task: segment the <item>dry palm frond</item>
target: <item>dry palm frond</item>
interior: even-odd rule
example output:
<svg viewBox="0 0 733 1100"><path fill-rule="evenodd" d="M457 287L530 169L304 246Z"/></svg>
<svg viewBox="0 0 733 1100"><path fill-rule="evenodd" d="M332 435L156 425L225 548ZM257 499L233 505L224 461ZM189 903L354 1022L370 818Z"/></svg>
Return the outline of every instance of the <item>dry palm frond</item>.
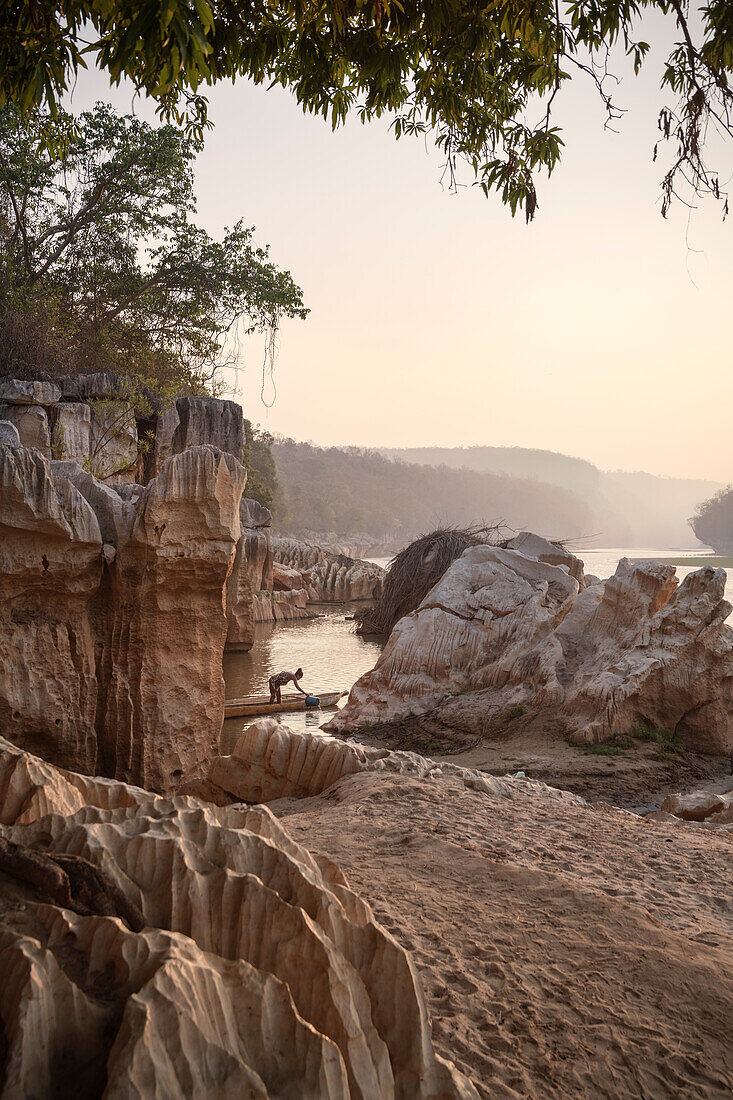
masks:
<svg viewBox="0 0 733 1100"><path fill-rule="evenodd" d="M502 523L491 526L475 526L466 528L442 527L420 537L403 549L392 561L383 582L380 597L375 605L356 614L357 632L363 634L389 634L398 620L416 609L430 590L441 578L453 562L469 547L483 544L498 545L502 534L506 529Z"/></svg>

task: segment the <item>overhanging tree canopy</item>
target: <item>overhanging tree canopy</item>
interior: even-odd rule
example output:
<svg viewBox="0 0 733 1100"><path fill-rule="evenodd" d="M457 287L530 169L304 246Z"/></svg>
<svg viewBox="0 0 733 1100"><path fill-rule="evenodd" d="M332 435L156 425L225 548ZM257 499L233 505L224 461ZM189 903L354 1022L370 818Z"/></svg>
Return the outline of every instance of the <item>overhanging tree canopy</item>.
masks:
<svg viewBox="0 0 733 1100"><path fill-rule="evenodd" d="M200 145L174 126L153 127L100 105L75 119L62 113L53 119L37 109L23 119L12 106L0 110L0 372L42 377L55 368L58 374L107 369L190 389L202 388L226 359L227 338L235 330L274 333L282 316L305 317L301 293L288 274L269 262L267 249L254 245L252 229L239 222L216 241L195 224L192 165Z"/></svg>
<svg viewBox="0 0 733 1100"><path fill-rule="evenodd" d="M353 110L366 119L391 111L396 135L432 130L452 178L459 159L468 161L484 191L497 190L515 213L521 207L531 219L537 206L536 175L557 165L563 140L552 122L553 99L571 74L582 71L596 84L612 115L614 111L603 78L608 50L618 45L631 57L637 72L649 47L635 35L644 10L654 10L676 26L677 38L662 79L674 102L660 116L661 137L674 140L673 158L663 181L663 214L683 180L695 191L710 191L725 203L716 174L707 168L702 149L710 124L730 134L731 74L733 67L733 7L728 0L713 0L691 13L688 0L471 0L66 0L11 0L3 5L0 32L0 100L26 110L41 104L53 106L80 66L92 60L117 80L127 76L139 90L158 100L162 116L201 131L206 124L206 102L199 92L204 85L239 76L292 88L305 110L321 113L337 125Z"/></svg>

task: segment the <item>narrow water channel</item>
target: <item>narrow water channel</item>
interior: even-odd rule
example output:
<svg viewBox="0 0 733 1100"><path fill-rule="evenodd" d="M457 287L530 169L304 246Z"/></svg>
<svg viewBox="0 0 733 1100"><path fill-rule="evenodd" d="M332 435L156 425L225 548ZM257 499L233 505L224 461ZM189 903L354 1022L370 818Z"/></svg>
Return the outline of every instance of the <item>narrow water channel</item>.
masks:
<svg viewBox="0 0 733 1100"><path fill-rule="evenodd" d="M227 698L239 698L249 694L268 692L268 678L272 673L283 669L294 670L299 666L305 671L301 687L315 695L324 691L349 690L357 679L375 665L383 644L377 639L360 637L354 631L354 622L348 618L360 604L314 607L321 613L318 618L286 623L264 623L256 625L254 646L250 652L225 654L224 673ZM284 724L294 729L316 730L334 712L316 710L283 713L278 716ZM221 740L222 753L231 752L239 734L252 719L242 717L225 720Z"/></svg>

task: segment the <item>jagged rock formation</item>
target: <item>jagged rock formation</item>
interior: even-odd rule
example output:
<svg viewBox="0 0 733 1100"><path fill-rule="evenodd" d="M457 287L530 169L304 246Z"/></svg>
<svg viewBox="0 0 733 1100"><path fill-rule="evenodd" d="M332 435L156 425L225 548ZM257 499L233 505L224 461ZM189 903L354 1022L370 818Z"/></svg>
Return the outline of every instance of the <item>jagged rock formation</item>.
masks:
<svg viewBox="0 0 733 1100"><path fill-rule="evenodd" d="M272 519L270 511L254 500L244 497L240 505L240 518L241 536L237 546L233 567L227 583L226 597L228 629L226 643L228 650L250 650L254 640L254 625L258 618L259 600L273 588L273 560L270 545L270 532Z"/></svg>
<svg viewBox="0 0 733 1100"><path fill-rule="evenodd" d="M204 772L217 747L224 702L222 656L227 627L222 595L239 537L239 505L246 474L235 458L204 446L170 457L159 476L146 486L107 486L70 461L50 464L36 451L5 445L0 450L0 722L12 740L56 763L89 773L98 772L170 792L183 780Z"/></svg>
<svg viewBox="0 0 733 1100"><path fill-rule="evenodd" d="M11 422L15 427L24 446L36 449L50 460L51 454L51 437L48 417L45 408L36 404L0 404L0 419Z"/></svg>
<svg viewBox="0 0 733 1100"><path fill-rule="evenodd" d="M308 600L314 602L346 602L373 599L378 593L384 571L380 566L331 551L314 543L285 536L277 536L271 541L275 562L293 571L293 580L297 572L303 578L300 587L306 588ZM289 589L294 590L296 586L291 583Z"/></svg>
<svg viewBox="0 0 733 1100"><path fill-rule="evenodd" d="M158 469L170 454L180 453L193 446L209 444L224 452L229 453L241 461L245 444L245 437L242 407L236 402L206 397L187 396L176 400L159 419L156 435L156 469Z"/></svg>
<svg viewBox="0 0 733 1100"><path fill-rule="evenodd" d="M467 788L510 798L519 793L540 793L546 797L585 806L583 798L568 792L560 791L533 780L491 776L479 771L429 759L414 753L373 748L331 738L309 731L296 733L272 718L260 718L242 732L231 755L218 757L212 763L209 774L210 783L241 800L250 803L267 803L282 798L303 798L320 794L344 777L362 772L383 772L419 778L438 779L448 777L460 780Z"/></svg>
<svg viewBox="0 0 733 1100"><path fill-rule="evenodd" d="M2 379L0 383L0 403L6 403L10 405L28 406L32 405L41 406L48 406L58 403L61 399L61 388L52 382L11 379Z"/></svg>
<svg viewBox="0 0 733 1100"><path fill-rule="evenodd" d="M0 741L0 804L4 839L59 860L76 856L95 866L145 922L137 933L112 916L73 912L17 873L0 884L12 905L3 907L0 935L5 977L0 994L4 1096L71 1095L132 1099L139 1096L295 1097L316 1100L477 1100L475 1087L433 1050L423 994L409 956L376 922L367 904L351 891L336 866L296 845L266 808L212 807L188 798L163 799L134 788L60 772Z"/></svg>
<svg viewBox="0 0 733 1100"><path fill-rule="evenodd" d="M733 629L724 624L731 607L724 598L725 571L705 566L678 584L673 567L654 562L631 563L623 558L613 578L579 590L578 581L565 569L528 558L517 551L475 547L458 559L415 611L398 622L375 668L354 685L347 705L326 728L338 732L357 729L365 724L430 711L441 723L487 735L493 715L514 707L525 709L522 726L554 721L571 739L587 743L629 733L637 724L673 732L690 746L704 752L729 752L733 744Z"/></svg>
<svg viewBox="0 0 733 1100"><path fill-rule="evenodd" d="M18 430L12 422L7 420L0 420L0 444L20 445L20 436Z"/></svg>
<svg viewBox="0 0 733 1100"><path fill-rule="evenodd" d="M52 453L56 459L73 461L83 465L90 456L92 448L92 416L91 407L83 402L70 402L63 404L58 404L51 409L51 427ZM137 447L137 436L135 436L135 447Z"/></svg>
<svg viewBox="0 0 733 1100"><path fill-rule="evenodd" d="M451 693L488 687L493 673L506 677L502 670L562 621L579 590L578 582L563 569L530 559L515 551L481 545L470 549L457 559L421 603L417 611L399 620L375 668L354 684L347 704L326 727L335 731L350 730L366 723L394 718L429 709Z"/></svg>

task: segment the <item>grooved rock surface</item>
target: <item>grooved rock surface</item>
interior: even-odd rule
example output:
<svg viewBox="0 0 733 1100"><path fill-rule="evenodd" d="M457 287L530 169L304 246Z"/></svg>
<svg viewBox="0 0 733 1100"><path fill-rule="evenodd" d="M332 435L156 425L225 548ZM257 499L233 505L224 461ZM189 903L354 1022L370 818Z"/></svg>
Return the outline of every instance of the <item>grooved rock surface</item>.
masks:
<svg viewBox="0 0 733 1100"><path fill-rule="evenodd" d="M11 421L2 419L0 422L0 444L20 445L20 437L17 429Z"/></svg>
<svg viewBox="0 0 733 1100"><path fill-rule="evenodd" d="M61 400L61 389L53 383L49 382L14 379L2 379L0 383L0 403L5 403L19 405L52 405Z"/></svg>
<svg viewBox="0 0 733 1100"><path fill-rule="evenodd" d="M71 402L54 406L49 409L53 454L56 459L69 460L83 464L91 455L91 407L83 402Z"/></svg>
<svg viewBox="0 0 733 1100"><path fill-rule="evenodd" d="M169 459L158 477L145 487L104 485L72 462L47 463L38 452L4 445L0 449L0 719L9 738L60 765L137 782L164 791L174 790L181 781L203 775L217 750L224 703L222 657L227 628L224 588L239 537L239 503L247 474L237 460L210 447L198 447Z"/></svg>
<svg viewBox="0 0 733 1100"><path fill-rule="evenodd" d="M353 730L365 724L429 711L443 725L490 737L492 715L522 707L521 728L552 722L578 743L590 743L628 734L641 725L673 733L691 748L710 753L726 753L733 747L733 629L724 623L731 607L724 598L725 571L706 566L677 583L674 567L653 561L635 563L622 558L613 577L579 591L577 582L565 569L526 558L517 551L479 547L468 550L451 567L415 612L398 622L374 670L362 677L353 688L346 706L326 728L334 731Z"/></svg>
<svg viewBox="0 0 733 1100"><path fill-rule="evenodd" d="M210 447L195 447L168 460L160 474L147 485L138 503L131 539L117 548L109 613L106 620L107 688L101 719L105 727L116 729L117 735L103 761L101 772L165 791L174 789L181 780L202 773L218 746L224 701L222 658L227 629L223 592L239 537L239 504L247 473L237 460Z"/></svg>
<svg viewBox="0 0 733 1100"><path fill-rule="evenodd" d="M390 773L420 778L440 779L449 777L458 780L467 788L511 799L518 792L534 792L550 798L586 805L581 797L532 780L492 776L443 761L438 762L411 752L389 751L346 742L308 731L296 732L270 718L260 718L242 732L230 756L219 756L212 763L208 777L212 783L248 803L266 803L282 798L302 798L318 795L346 776L368 771Z"/></svg>
<svg viewBox="0 0 733 1100"><path fill-rule="evenodd" d="M64 400L75 401L86 401L114 397L120 391L120 380L118 376L110 372L96 372L94 373L61 380L60 385Z"/></svg>
<svg viewBox="0 0 733 1100"><path fill-rule="evenodd" d="M557 627L569 610L579 590L578 582L561 568L524 557L521 552L477 545L458 558L413 613L398 621L374 669L363 676L353 687L346 705L325 728L335 731L350 730L370 722L397 718L431 708L451 693L476 690L493 685L503 687L513 663L540 638Z"/></svg>
<svg viewBox="0 0 733 1100"><path fill-rule="evenodd" d="M314 617L313 613L308 608L308 594L305 587L294 591L274 591L255 595L254 610L255 622L268 622L295 621Z"/></svg>
<svg viewBox="0 0 733 1100"><path fill-rule="evenodd" d="M227 648L234 650L250 650L254 640L254 624L257 620L257 602L264 592L270 592L273 586L273 561L270 546L270 534L272 518L270 511L251 498L243 497L240 506L241 536L237 546L233 567L227 583Z"/></svg>
<svg viewBox="0 0 733 1100"><path fill-rule="evenodd" d="M165 461L171 456L173 436L179 424L178 410L174 401L158 413L156 425L153 462L155 477L160 471Z"/></svg>
<svg viewBox="0 0 733 1100"><path fill-rule="evenodd" d="M306 588L309 600L315 602L346 602L377 598L385 571L378 565L335 552L312 543L285 536L276 536L272 541L275 563L294 573L301 573L302 587ZM293 590L300 586L292 582L288 587Z"/></svg>
<svg viewBox="0 0 733 1100"><path fill-rule="evenodd" d="M101 1095L126 1100L143 1097L239 1097L330 1100L477 1100L476 1088L433 1050L425 1001L407 952L376 922L368 905L352 892L336 866L295 844L266 808L216 808L188 798L159 799L142 790L60 772L0 741L0 788L5 838L52 853L80 856L98 866L143 913L146 926L135 934L116 918L81 914L50 904L29 884L3 875L0 888L9 902L0 918L0 947L4 976L0 993L5 1097L73 1095L82 1100Z"/></svg>
<svg viewBox="0 0 733 1100"><path fill-rule="evenodd" d="M172 454L180 453L193 446L208 444L234 456L241 461L245 444L245 437L242 408L237 402L204 397L183 397L176 401L178 423L174 429L170 445ZM170 427L171 420L165 424Z"/></svg>
<svg viewBox="0 0 733 1100"><path fill-rule="evenodd" d="M117 482L134 482L138 455L138 436L136 420L132 406L123 401L114 401L109 405L91 406L91 422L90 439L92 468L96 477L103 479L109 484Z"/></svg>
<svg viewBox="0 0 733 1100"><path fill-rule="evenodd" d="M6 445L0 447L0 725L8 734L31 751L53 758L58 763L89 771L95 768L97 739L95 725L98 690L94 631L89 610L102 580L102 541L98 522L92 508L68 480L52 478L48 463L38 451Z"/></svg>
<svg viewBox="0 0 733 1100"><path fill-rule="evenodd" d="M51 456L51 438L48 417L45 409L39 405L33 404L0 404L0 419L10 421L15 427L18 433L21 444L25 447L38 450L49 460Z"/></svg>

